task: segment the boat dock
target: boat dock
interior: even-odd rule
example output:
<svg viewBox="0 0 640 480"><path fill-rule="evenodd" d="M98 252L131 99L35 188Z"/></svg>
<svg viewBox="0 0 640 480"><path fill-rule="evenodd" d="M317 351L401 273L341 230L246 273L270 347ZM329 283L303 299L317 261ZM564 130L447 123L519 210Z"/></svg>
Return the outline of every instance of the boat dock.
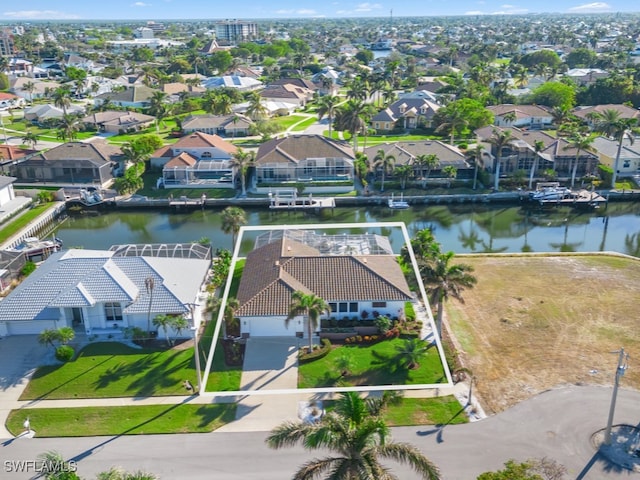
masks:
<svg viewBox="0 0 640 480"><path fill-rule="evenodd" d="M598 208L601 204L605 204L608 199L596 192L582 189L584 190L571 191L573 192L560 198L554 199L545 199L537 200L540 205L551 205L570 206L583 207Z"/></svg>
<svg viewBox="0 0 640 480"><path fill-rule="evenodd" d="M317 211L329 208L333 209L336 206L334 197L327 197L313 198L313 194L303 197L299 197L296 190L277 190L274 194L269 192L269 208L277 210L309 210L309 209Z"/></svg>

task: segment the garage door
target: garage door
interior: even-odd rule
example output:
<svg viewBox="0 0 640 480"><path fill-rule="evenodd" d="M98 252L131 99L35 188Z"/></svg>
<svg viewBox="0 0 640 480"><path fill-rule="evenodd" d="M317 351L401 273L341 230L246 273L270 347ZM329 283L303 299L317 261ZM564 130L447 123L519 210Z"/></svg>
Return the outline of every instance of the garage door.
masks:
<svg viewBox="0 0 640 480"><path fill-rule="evenodd" d="M48 328L55 328L53 321L41 321L7 321L8 335L14 335L37 334Z"/></svg>
<svg viewBox="0 0 640 480"><path fill-rule="evenodd" d="M284 318L255 318L255 317L248 320L250 322L250 326L249 330L251 337L270 336L295 336L297 328L297 323L295 319L290 322L288 330L285 326Z"/></svg>

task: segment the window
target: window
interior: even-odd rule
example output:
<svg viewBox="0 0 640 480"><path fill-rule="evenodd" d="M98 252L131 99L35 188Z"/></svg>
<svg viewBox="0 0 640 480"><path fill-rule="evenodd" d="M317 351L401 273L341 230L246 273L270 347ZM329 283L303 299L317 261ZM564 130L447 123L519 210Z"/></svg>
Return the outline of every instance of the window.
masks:
<svg viewBox="0 0 640 480"><path fill-rule="evenodd" d="M349 312L352 313L357 313L358 311L358 303L356 302L350 302L349 305Z"/></svg>
<svg viewBox="0 0 640 480"><path fill-rule="evenodd" d="M105 316L107 321L123 321L122 308L120 303L111 303L109 302L104 305L105 312Z"/></svg>
<svg viewBox="0 0 640 480"><path fill-rule="evenodd" d="M337 312L337 304L335 303L331 303L331 302L329 303L330 311L333 313Z"/></svg>
<svg viewBox="0 0 640 480"><path fill-rule="evenodd" d="M211 152L206 151L202 153L201 158L203 159L208 158L212 158L212 156Z"/></svg>
<svg viewBox="0 0 640 480"><path fill-rule="evenodd" d="M340 303L339 304L339 312L347 312L348 310L348 305L346 302L342 302Z"/></svg>
<svg viewBox="0 0 640 480"><path fill-rule="evenodd" d="M630 166L630 160L626 159L624 160L623 161L623 168L629 168Z"/></svg>
<svg viewBox="0 0 640 480"><path fill-rule="evenodd" d="M386 308L387 306L387 302L372 302L372 307L375 308Z"/></svg>

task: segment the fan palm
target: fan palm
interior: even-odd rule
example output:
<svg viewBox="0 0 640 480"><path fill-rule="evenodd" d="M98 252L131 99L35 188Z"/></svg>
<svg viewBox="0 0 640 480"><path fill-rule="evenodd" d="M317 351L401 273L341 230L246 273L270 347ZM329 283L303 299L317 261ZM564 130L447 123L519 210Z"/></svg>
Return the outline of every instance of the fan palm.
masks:
<svg viewBox="0 0 640 480"><path fill-rule="evenodd" d="M436 480L440 478L437 467L430 461L414 446L408 443L396 443L390 437L390 431L382 419L367 407L367 403L354 392L349 392L342 395L338 400L334 411L326 414L319 423L286 422L272 430L266 440L268 447L276 449L293 446L300 443L308 450L329 450L330 454L322 458L314 459L302 465L292 478L299 480L311 480L327 475L323 478L338 480L389 480L398 478L380 463L382 459L409 464L423 479Z"/></svg>
<svg viewBox="0 0 640 480"><path fill-rule="evenodd" d="M339 97L332 95L328 95L321 97L317 110L318 120L322 120L326 116L328 119L329 134L329 138L332 138L332 129L333 119L338 105L340 101Z"/></svg>
<svg viewBox="0 0 640 480"><path fill-rule="evenodd" d="M431 171L438 166L439 162L438 157L434 154L422 154L416 156L413 162L413 164L419 172L422 184L422 188L426 188L426 183L428 178Z"/></svg>
<svg viewBox="0 0 640 480"><path fill-rule="evenodd" d="M307 333L309 341L309 352L313 351L313 333L318 327L318 321L321 314L330 311L329 305L321 298L312 293L306 294L301 291L294 291L291 298L291 303L289 307L289 313L285 320L285 324L287 327L291 320L298 315L306 315L308 317L307 328Z"/></svg>
<svg viewBox="0 0 640 480"><path fill-rule="evenodd" d="M625 139L626 137L632 145L634 141L633 128L637 126L637 119L633 118L622 118L617 110L613 109L605 109L600 116L596 124L596 130L618 141L618 146L615 160L614 160L612 180L612 187L615 188L618 170L618 166L622 148Z"/></svg>

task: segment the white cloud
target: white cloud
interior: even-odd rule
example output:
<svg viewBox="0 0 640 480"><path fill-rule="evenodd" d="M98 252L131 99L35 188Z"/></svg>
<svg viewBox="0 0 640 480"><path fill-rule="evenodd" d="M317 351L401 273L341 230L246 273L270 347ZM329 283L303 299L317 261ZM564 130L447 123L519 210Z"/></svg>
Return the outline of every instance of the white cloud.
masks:
<svg viewBox="0 0 640 480"><path fill-rule="evenodd" d="M482 11L476 10L474 11L468 11L463 14L465 15L482 15L486 14Z"/></svg>
<svg viewBox="0 0 640 480"><path fill-rule="evenodd" d="M131 5L131 6L138 7L149 7L153 5L143 2L139 1L132 4Z"/></svg>
<svg viewBox="0 0 640 480"><path fill-rule="evenodd" d="M574 7L568 9L569 12L598 13L596 12L610 11L611 7L608 3L602 2L592 2L594 3L585 4Z"/></svg>
<svg viewBox="0 0 640 480"><path fill-rule="evenodd" d="M78 19L82 18L79 15L62 12L51 10L23 10L21 11L15 11L3 12L3 16L7 17L19 19Z"/></svg>
<svg viewBox="0 0 640 480"><path fill-rule="evenodd" d="M379 4L373 4L366 2L360 4L356 6L355 11L358 12L368 12L382 8L383 7Z"/></svg>

